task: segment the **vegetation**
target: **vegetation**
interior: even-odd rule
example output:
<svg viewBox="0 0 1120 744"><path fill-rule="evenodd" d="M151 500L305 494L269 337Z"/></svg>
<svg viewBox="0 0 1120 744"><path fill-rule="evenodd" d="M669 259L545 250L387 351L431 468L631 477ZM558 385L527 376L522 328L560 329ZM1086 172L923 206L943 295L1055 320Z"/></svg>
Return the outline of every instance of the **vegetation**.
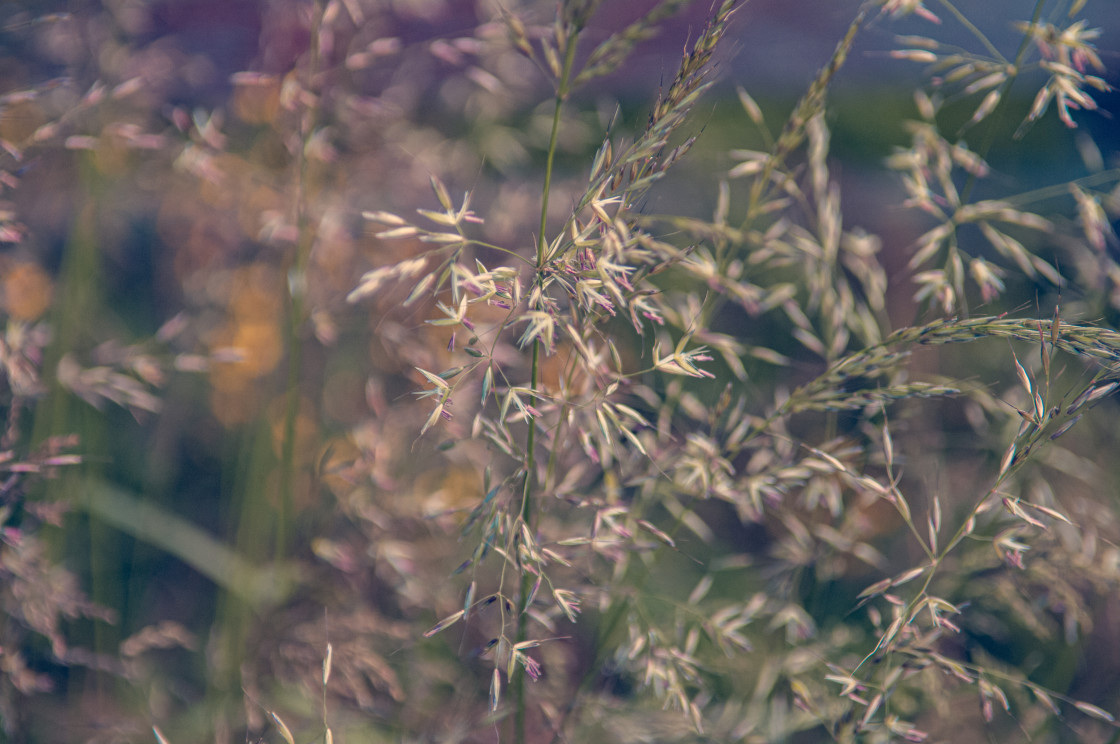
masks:
<svg viewBox="0 0 1120 744"><path fill-rule="evenodd" d="M113 3L64 14L30 3L5 9L0 129L4 416L0 463L0 720L10 741L720 741L1120 741L1116 593L1120 571L1114 391L1120 388L1120 248L1112 224L1120 212L1115 142L1090 134L1109 91L1092 12L1083 0L1024 1L1021 16L984 21L949 1L876 0L859 5L795 103L755 95L736 80L735 49L757 10L744 0L631 4L580 0L479 3L310 0L219 11L210 5ZM705 13L658 86L617 101L618 81L638 80L641 58L688 13ZM839 92L856 49L912 76L907 93L868 91L855 118ZM1057 152L1062 169L1024 167L1024 153ZM227 74L217 51L244 53Z"/></svg>

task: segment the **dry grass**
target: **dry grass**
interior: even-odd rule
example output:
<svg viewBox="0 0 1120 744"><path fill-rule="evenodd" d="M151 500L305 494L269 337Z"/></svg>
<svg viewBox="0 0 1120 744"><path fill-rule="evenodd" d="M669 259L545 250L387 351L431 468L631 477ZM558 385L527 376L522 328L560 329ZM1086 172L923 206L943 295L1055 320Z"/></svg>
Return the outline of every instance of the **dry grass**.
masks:
<svg viewBox="0 0 1120 744"><path fill-rule="evenodd" d="M19 198L0 208L0 238L23 252L1 281L8 327L0 345L4 380L0 716L9 737L55 741L25 708L66 667L84 666L129 683L107 732L130 741L143 720L158 740L733 741L1115 740L1115 593L1120 570L1111 424L1120 336L1109 324L1120 297L1114 221L1120 211L1112 156L1081 136L1085 172L1073 181L1015 190L995 143L1035 148L1038 137L1072 136L1108 87L1086 4L1037 2L1015 49L1004 49L952 2L866 2L780 125L740 86L741 123L709 181L686 187L711 196L711 218L654 210L702 133L696 114L753 6L733 0L713 4L634 127L622 110L596 116L582 92L626 70L643 44L689 3L666 0L612 28L595 0L473 6L451 33L434 29L453 4L399 5L337 0L261 8L270 34L291 26L307 36L288 66L237 71L228 108L186 110L169 104L175 52L159 74L138 37L69 78L0 95L4 189L19 195L27 162L92 173L82 190L139 171L148 190L130 203L153 206L181 312L146 340L133 340L111 316L94 239L112 200L79 208L56 288L38 265L43 224ZM141 428L169 418L241 441L221 539L185 525L169 506L56 472L79 466L80 443L51 437L79 405L103 409L123 407ZM67 505L176 556L222 588L212 619L150 619L151 608L120 610L129 638L71 645L68 619L112 617L46 549ZM831 92L869 26L879 33L897 23L929 32L896 36L883 58L921 67L894 152L880 166L898 182L896 210L915 226L909 243L853 226L833 147ZM85 17L13 15L3 30L14 38L95 43ZM172 385L187 373L208 376L205 403L177 404ZM196 659L195 690L155 660L175 652ZM939 42L937 21L966 29L968 46Z"/></svg>

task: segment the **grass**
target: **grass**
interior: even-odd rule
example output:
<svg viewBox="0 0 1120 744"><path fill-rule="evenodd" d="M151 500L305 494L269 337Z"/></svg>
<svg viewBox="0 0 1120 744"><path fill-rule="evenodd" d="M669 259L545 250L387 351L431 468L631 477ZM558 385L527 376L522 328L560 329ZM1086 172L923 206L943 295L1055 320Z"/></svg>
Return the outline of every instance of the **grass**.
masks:
<svg viewBox="0 0 1120 744"><path fill-rule="evenodd" d="M11 15L2 32L26 52L28 84L0 95L7 205L0 226L13 249L3 273L5 403L0 718L11 740L227 741L842 741L1116 741L1119 703L1111 686L1118 534L1111 420L1120 350L1115 317L1117 181L1112 144L1082 135L1108 85L1090 7L1038 0L1021 20L1013 49L951 1L864 3L795 101L756 101L735 83L734 47L749 43L754 6L732 0L712 5L632 126L602 92L689 3L663 0L643 16L615 16L599 1L515 4L449 20L437 4L392 9L348 0L308 3L295 15L263 2L260 68L228 72L229 101L215 108L178 105L167 81L190 82L190 66L122 16ZM162 255L152 261L161 330L142 339L109 292L121 225L150 218ZM865 105L831 98L848 60L870 47L912 81ZM74 227L52 280L45 220L34 205L63 174L77 174L57 205ZM1023 174L1015 158L1042 143L1082 154L1076 173ZM92 19L118 30L120 55L61 55L57 48L94 43ZM877 113L872 140L860 140L859 108ZM949 23L968 33L967 47L937 40ZM161 580L163 571L185 579L183 592ZM43 82L52 59L68 76Z"/></svg>

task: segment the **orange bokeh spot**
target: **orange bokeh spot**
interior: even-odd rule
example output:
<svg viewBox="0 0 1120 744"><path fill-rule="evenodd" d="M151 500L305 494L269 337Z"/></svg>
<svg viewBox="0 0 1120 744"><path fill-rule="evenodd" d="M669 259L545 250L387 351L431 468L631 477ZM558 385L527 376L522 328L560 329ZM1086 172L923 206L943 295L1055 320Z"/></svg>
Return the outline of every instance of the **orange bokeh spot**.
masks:
<svg viewBox="0 0 1120 744"><path fill-rule="evenodd" d="M228 306L232 316L241 322L270 322L277 325L282 315L284 299L284 289L278 270L264 264L254 264L236 271L232 283Z"/></svg>
<svg viewBox="0 0 1120 744"><path fill-rule="evenodd" d="M361 451L349 436L335 436L323 445L318 453L317 458L321 466L319 474L323 483L337 497L345 496L355 489L360 477L355 464L361 459Z"/></svg>
<svg viewBox="0 0 1120 744"><path fill-rule="evenodd" d="M284 329L283 287L278 271L264 264L254 264L234 270L228 280L226 306L227 318L209 337L209 347L224 354L228 350L236 351L236 360L213 363L210 372L210 380L213 390L211 401L215 415L228 426L246 421L258 411L261 403L258 380L276 369L283 356L285 346Z"/></svg>
<svg viewBox="0 0 1120 744"><path fill-rule="evenodd" d="M243 121L250 124L265 124L274 120L279 110L280 102L280 79L261 79L250 83L238 85L233 92L232 108L233 114Z"/></svg>
<svg viewBox="0 0 1120 744"><path fill-rule="evenodd" d="M13 265L3 274L2 283L4 310L11 318L26 321L32 321L40 317L50 305L52 294L52 280L39 266L29 262L21 262Z"/></svg>
<svg viewBox="0 0 1120 744"><path fill-rule="evenodd" d="M0 114L0 138L10 142L19 143L30 138L37 129L47 122L47 116L36 101L27 100L15 102L4 107Z"/></svg>
<svg viewBox="0 0 1120 744"><path fill-rule="evenodd" d="M94 165L100 173L111 176L119 176L128 172L132 164L132 156L133 150L118 138L108 137L103 137L98 140L98 145L92 152Z"/></svg>
<svg viewBox="0 0 1120 744"><path fill-rule="evenodd" d="M282 354L282 334L277 322L234 322L219 330L215 337L214 348L235 348L240 355L240 360L214 364L211 373L211 382L215 388L229 392L244 388L251 382L271 372L277 366Z"/></svg>

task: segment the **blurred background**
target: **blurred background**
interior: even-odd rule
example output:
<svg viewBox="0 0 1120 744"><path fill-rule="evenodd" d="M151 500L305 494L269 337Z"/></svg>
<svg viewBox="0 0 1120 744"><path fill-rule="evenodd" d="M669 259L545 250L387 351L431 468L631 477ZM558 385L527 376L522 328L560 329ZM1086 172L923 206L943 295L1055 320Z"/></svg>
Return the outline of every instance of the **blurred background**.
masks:
<svg viewBox="0 0 1120 744"><path fill-rule="evenodd" d="M7 449L49 477L29 479L8 502L5 570L27 582L6 591L2 634L4 728L13 741L140 741L157 722L170 741L245 740L281 704L314 721L317 699L294 691L303 680L314 690L328 636L341 672L338 693L373 737L443 730L479 700L452 692L457 675L438 651L416 647L416 630L433 621L463 550L436 514L469 505L481 491L476 468L414 440L427 412L413 405L414 366L438 369L449 338L423 323L426 308L405 308L394 294L367 306L344 302L364 270L406 257L416 244L376 240L360 213L434 207L428 176L439 174L455 197L469 189L487 240L500 245L532 245L552 94L544 75L508 45L495 2L446 0L244 0L113 0L65 3L8 1L0 5L0 301L9 323L4 348L9 369ZM861 6L853 0L751 0L743 5L716 64L716 84L696 110L690 132L698 143L676 172L650 192L642 211L710 217L717 197L716 177L737 164L728 151L762 147L735 91L749 90L775 133ZM830 95L834 172L843 192L844 222L881 236L887 273L904 272L908 244L928 226L900 207L904 194L883 160L909 140L900 123L917 115L910 91L924 81L923 65L889 58L898 34L921 34L972 49L976 39L951 15L929 3L942 22L871 15ZM557 203L565 211L608 127L619 134L640 129L711 9L701 0L674 17L618 71L579 91L565 115ZM1113 92L1095 96L1102 110L1081 116L1073 145L1052 111L1033 127L1027 146L990 151L993 190L1026 192L1083 172L1090 141L1114 168L1120 98ZM1029 20L1034 2L991 0L966 11L993 43L1011 57L1020 38L1006 19ZM984 312L1019 311L1049 317L1057 300L1078 313L1078 287L1021 286ZM1109 82L1120 85L1120 3L1088 3ZM655 5L647 1L604 2L587 37L599 41ZM914 287L900 281L887 302L897 326L915 321ZM1098 686L1118 682L1120 647L1100 638ZM553 4L505 2L534 28L550 26ZM1021 120L1036 90L1025 84L1008 120ZM20 361L43 372L20 389L12 374ZM40 615L27 616L29 586L42 588ZM1089 304L1079 310L1115 321L1116 307ZM439 724L427 721L434 706L450 699ZM772 339L774 348L797 357L792 342ZM79 453L79 466L48 459ZM962 122L975 100L958 102ZM292 308L293 281L305 299Z"/></svg>

